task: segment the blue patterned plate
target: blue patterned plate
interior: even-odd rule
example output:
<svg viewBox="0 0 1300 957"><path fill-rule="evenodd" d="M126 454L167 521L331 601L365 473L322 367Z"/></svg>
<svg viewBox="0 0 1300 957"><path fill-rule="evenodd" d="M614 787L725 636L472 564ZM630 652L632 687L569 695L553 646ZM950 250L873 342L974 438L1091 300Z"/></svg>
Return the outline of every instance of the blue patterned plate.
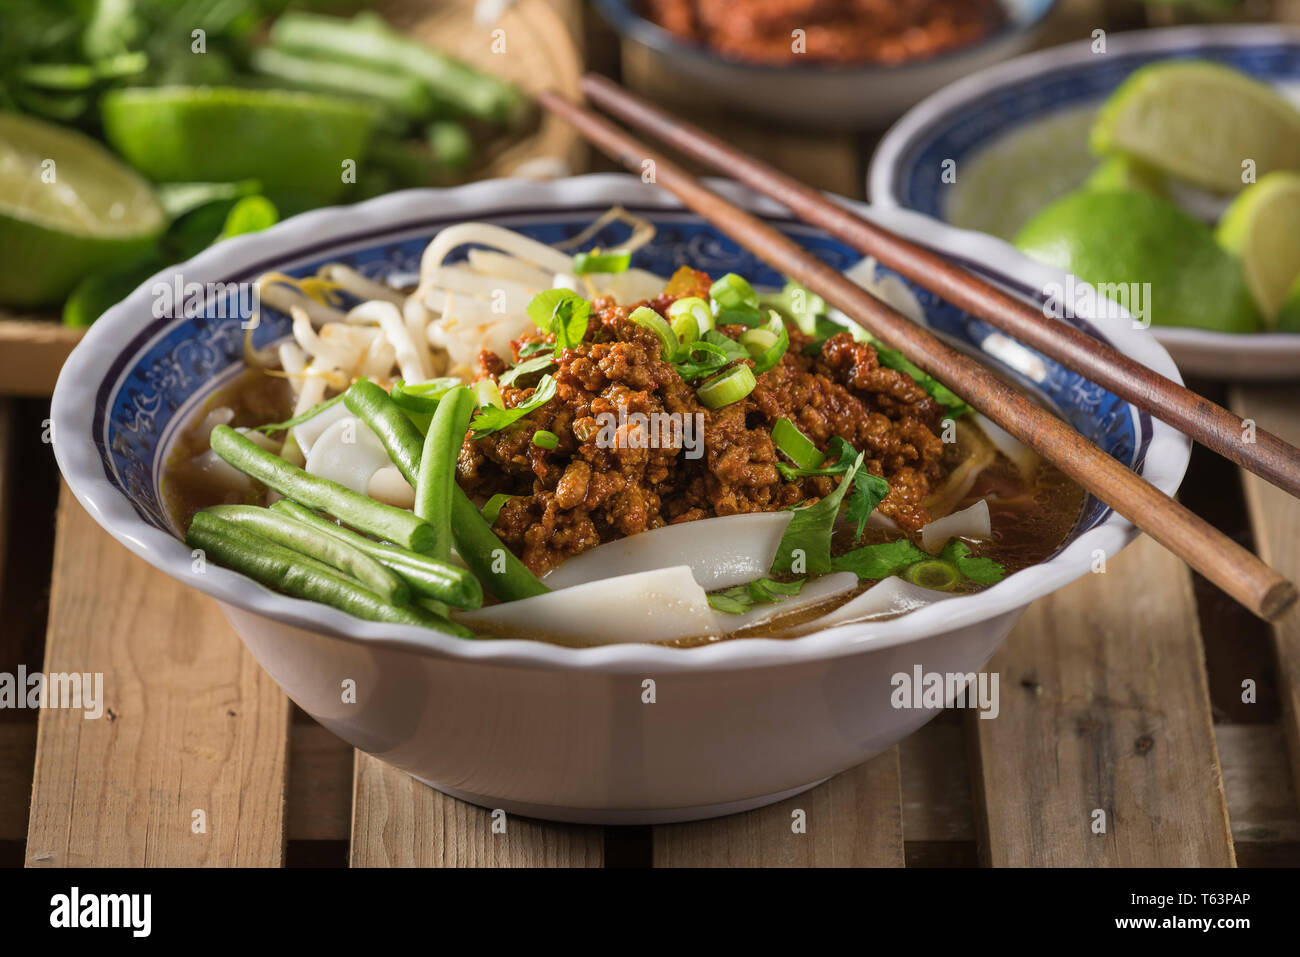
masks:
<svg viewBox="0 0 1300 957"><path fill-rule="evenodd" d="M1009 238L1028 217L1059 196L1079 186L1096 165L1087 148L1087 133L1097 106L1133 71L1152 62L1170 59L1202 59L1221 62L1276 86L1281 93L1300 104L1300 27L1264 26L1188 27L1107 36L1103 53L1092 39L1027 55L972 75L934 94L909 111L882 140L867 175L872 205L914 210L953 225ZM1228 379L1288 379L1300 377L1300 335L1277 333L1241 336L1175 326L1151 328L1185 373Z"/></svg>

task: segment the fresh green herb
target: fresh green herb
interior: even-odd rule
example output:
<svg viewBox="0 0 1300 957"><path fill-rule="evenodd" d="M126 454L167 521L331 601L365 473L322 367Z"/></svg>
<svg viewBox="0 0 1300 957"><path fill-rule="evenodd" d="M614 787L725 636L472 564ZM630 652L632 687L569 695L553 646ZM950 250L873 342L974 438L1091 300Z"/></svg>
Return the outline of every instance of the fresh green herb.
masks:
<svg viewBox="0 0 1300 957"><path fill-rule="evenodd" d="M254 427L253 431L270 434L291 429L303 424L322 412L343 400L344 392L333 397L316 404L304 412L286 421Z"/></svg>
<svg viewBox="0 0 1300 957"><path fill-rule="evenodd" d="M756 386L755 376L748 365L740 364L710 379L696 389L697 398L702 404L711 409L719 409L739 401L749 395Z"/></svg>
<svg viewBox="0 0 1300 957"><path fill-rule="evenodd" d="M1004 566L990 558L972 556L969 546L955 538L949 540L939 555L942 559L951 563L967 578L979 584L989 585L998 583L1005 577L1006 571Z"/></svg>
<svg viewBox="0 0 1300 957"><path fill-rule="evenodd" d="M595 273L622 273L629 268L631 260L631 252L618 250L603 253L598 249L594 249L588 252L579 253L574 256L573 268L575 274L580 275Z"/></svg>
<svg viewBox="0 0 1300 957"><path fill-rule="evenodd" d="M860 452L847 469L835 490L810 507L795 511L778 548L772 571L817 575L824 574L832 570L831 543L834 525L844 498L853 487L856 474L863 468L864 457Z"/></svg>
<svg viewBox="0 0 1300 957"><path fill-rule="evenodd" d="M937 380L906 359L901 351L887 347L876 340L872 344L878 355L880 364L884 367L907 374L953 416L961 416L970 411L969 406L958 396Z"/></svg>
<svg viewBox="0 0 1300 957"><path fill-rule="evenodd" d="M540 448L548 450L554 450L558 447L559 439L555 433L545 430L537 430L532 437L532 444Z"/></svg>
<svg viewBox="0 0 1300 957"><path fill-rule="evenodd" d="M790 419L782 417L778 420L771 430L771 437L777 449L794 463L797 468L808 470L820 469L827 457L817 449L815 445Z"/></svg>
<svg viewBox="0 0 1300 957"><path fill-rule="evenodd" d="M511 499L515 497L511 495L503 493L497 493L490 497L481 510L482 517L487 522L489 526L494 525L498 517L503 506Z"/></svg>
<svg viewBox="0 0 1300 957"><path fill-rule="evenodd" d="M765 604L776 603L801 592L805 579L801 578L790 582L781 582L766 577L749 583L709 594L707 598L713 608L724 613L739 614L748 610L756 604Z"/></svg>
<svg viewBox="0 0 1300 957"><path fill-rule="evenodd" d="M472 438L478 439L508 427L554 398L557 390L556 383L552 376L544 375L537 385L531 397L518 406L508 409L490 405L482 406L471 422Z"/></svg>
<svg viewBox="0 0 1300 957"><path fill-rule="evenodd" d="M522 377L549 369L557 364L551 356L540 356L524 361L508 370L498 378L499 386L510 386Z"/></svg>
<svg viewBox="0 0 1300 957"><path fill-rule="evenodd" d="M716 373L734 361L750 358L748 351L734 340L715 330L709 330L704 333L702 338L685 349L683 357L675 364L679 374L686 382Z"/></svg>
<svg viewBox="0 0 1300 957"><path fill-rule="evenodd" d="M928 559L913 564L902 572L903 579L920 587L942 591L952 591L957 589L963 579L963 575L953 563L942 559Z"/></svg>
<svg viewBox="0 0 1300 957"><path fill-rule="evenodd" d="M886 480L869 472L865 468L855 472L854 482L846 508L846 517L856 524L855 538L860 537L870 515L879 504L889 493L889 486ZM780 462L775 464L784 481L793 481L803 477L831 476L847 472L858 454L851 444L841 436L832 437L821 468L792 468ZM830 459L831 465L823 464Z"/></svg>
<svg viewBox="0 0 1300 957"><path fill-rule="evenodd" d="M661 358L669 362L674 361L681 348L681 343L669 323L657 312L653 309L645 306L641 306L634 310L628 317L631 322L654 333L660 341L660 350Z"/></svg>
<svg viewBox="0 0 1300 957"><path fill-rule="evenodd" d="M543 340L535 340L527 343L521 347L518 353L519 359L523 360L542 353L552 351L553 345Z"/></svg>
<svg viewBox="0 0 1300 957"><path fill-rule="evenodd" d="M916 563L928 560L930 556L906 537L898 540L860 547L832 559L831 564L833 570L854 572L861 580L881 580L896 574Z"/></svg>
<svg viewBox="0 0 1300 957"><path fill-rule="evenodd" d="M564 289L553 289L543 291L534 297L527 307L527 313L537 327L556 336L554 351L557 356L566 348L572 348L581 342L587 329L591 307L589 302L570 290Z"/></svg>
<svg viewBox="0 0 1300 957"><path fill-rule="evenodd" d="M738 342L747 349L754 361L753 371L756 376L765 373L777 365L789 347L788 333L784 320L773 312L771 319L765 326L747 331L739 336Z"/></svg>

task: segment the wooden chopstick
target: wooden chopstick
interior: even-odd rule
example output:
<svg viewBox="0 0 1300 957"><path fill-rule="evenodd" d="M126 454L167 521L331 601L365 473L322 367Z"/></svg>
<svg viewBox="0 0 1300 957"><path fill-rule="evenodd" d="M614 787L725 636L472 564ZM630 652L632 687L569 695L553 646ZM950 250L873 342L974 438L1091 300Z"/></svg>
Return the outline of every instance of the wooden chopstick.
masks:
<svg viewBox="0 0 1300 957"><path fill-rule="evenodd" d="M1071 325L1049 319L1036 308L916 244L832 202L817 191L627 91L606 78L587 73L582 89L594 104L697 161L739 181L786 206L801 219L819 227L946 300L1053 359L1294 496L1300 497L1300 450L1270 432L1253 428L1237 415L1152 370Z"/></svg>
<svg viewBox="0 0 1300 957"><path fill-rule="evenodd" d="M607 120L551 91L543 91L538 98L542 106L571 123L583 136L616 161L647 178L653 162L653 180L754 255L822 297L872 333L904 351L913 363L953 388L964 399L1159 542L1254 613L1266 619L1275 619L1296 602L1296 588L1255 556L1102 451L1047 410L1036 405L972 359L942 343L925 328L905 318L761 220L715 194L680 167Z"/></svg>

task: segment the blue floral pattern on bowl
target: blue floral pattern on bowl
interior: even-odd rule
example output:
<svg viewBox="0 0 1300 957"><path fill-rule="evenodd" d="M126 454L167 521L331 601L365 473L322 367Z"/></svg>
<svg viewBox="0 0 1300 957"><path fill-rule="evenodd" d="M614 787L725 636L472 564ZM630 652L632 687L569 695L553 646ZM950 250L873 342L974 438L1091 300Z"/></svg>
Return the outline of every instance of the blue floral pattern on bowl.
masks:
<svg viewBox="0 0 1300 957"><path fill-rule="evenodd" d="M376 280L414 281L421 253L434 234L451 221L428 220L396 227L383 238L345 237L304 253L292 265L272 261L221 279L233 286L227 302L208 301L202 314L144 328L120 353L98 393L92 434L110 481L125 493L139 516L156 528L174 531L162 495L163 463L178 433L214 391L242 370L242 330L233 284L250 281L271 267L295 276L309 275L327 262L342 262ZM1124 463L1139 467L1151 437L1151 422L1145 415L1134 416L1128 404L1047 358L1038 356L1046 373L1031 385L1081 432ZM634 265L666 276L685 263L717 275L731 270L750 278L756 285L779 286L783 278L709 225L689 214L661 209L633 209L658 227L654 240L636 254ZM549 244L573 237L603 210L595 208L547 215L498 213L480 217ZM979 349L995 330L915 286L932 328L973 349ZM774 224L836 269L847 269L861 258L854 250L805 225L777 219ZM266 308L252 340L259 349L290 334L289 317ZM1111 512L1104 504L1090 498L1075 534L1100 524ZM621 238L614 231L593 240L610 246ZM991 274L994 279L1015 286L1008 277Z"/></svg>

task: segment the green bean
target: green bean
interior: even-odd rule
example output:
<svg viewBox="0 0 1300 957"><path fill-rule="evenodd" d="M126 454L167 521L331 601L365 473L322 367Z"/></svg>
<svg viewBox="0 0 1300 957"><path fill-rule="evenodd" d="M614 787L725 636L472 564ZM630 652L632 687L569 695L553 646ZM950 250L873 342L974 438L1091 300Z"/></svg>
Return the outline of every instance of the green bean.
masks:
<svg viewBox="0 0 1300 957"><path fill-rule="evenodd" d="M193 519L186 535L186 544L200 550L220 564L290 596L323 603L368 620L423 626L461 637L472 638L474 634L461 626L441 618L418 605L400 607L386 603L375 594L347 578L320 570L316 562L308 560L254 532L207 512L199 512Z"/></svg>
<svg viewBox="0 0 1300 957"><path fill-rule="evenodd" d="M512 601L546 593L550 591L504 544L494 533L477 508L458 486L453 494L451 521L457 551L468 567L491 592L503 601Z"/></svg>
<svg viewBox="0 0 1300 957"><path fill-rule="evenodd" d="M357 380L343 395L345 407L368 425L380 439L393 461L411 486L415 488L418 482L419 452L424 440L416 425L396 407L389 395L381 387L367 380ZM408 448L416 450L413 459L405 453Z"/></svg>
<svg viewBox="0 0 1300 957"><path fill-rule="evenodd" d="M332 94L361 97L412 120L424 120L433 114L435 103L427 88L413 76L395 75L391 70L377 70L358 63L345 63L292 53L270 47L253 50L249 61L255 71L301 89Z"/></svg>
<svg viewBox="0 0 1300 957"><path fill-rule="evenodd" d="M474 609L482 606L483 592L479 583L469 571L453 564L370 540L347 528L338 525L302 506L285 499L274 504L271 508L289 518L346 542L382 564L405 580L414 596L431 598L459 608Z"/></svg>
<svg viewBox="0 0 1300 957"><path fill-rule="evenodd" d="M505 602L550 592L494 533L490 525L458 485L453 484L452 497L451 529L457 552L481 583L488 583L488 590ZM382 401L370 394L376 400L353 411L379 436L394 463L414 488L417 484L424 436L396 404L388 397Z"/></svg>
<svg viewBox="0 0 1300 957"><path fill-rule="evenodd" d="M439 102L473 118L512 123L524 110L526 102L515 87L492 76L479 73L471 68L395 31L380 20L359 16L350 21L336 17L288 11L277 18L270 32L271 44L280 49L316 56L337 58L345 62L360 62L377 69L413 75L425 84Z"/></svg>
<svg viewBox="0 0 1300 957"><path fill-rule="evenodd" d="M229 505L211 507L205 511L228 521L245 527L280 545L320 561L350 576L384 600L393 604L404 605L410 601L410 590L403 579L367 553L350 543L312 527L266 509L253 506Z"/></svg>
<svg viewBox="0 0 1300 957"><path fill-rule="evenodd" d="M211 430L210 444L213 451L226 462L288 498L315 509L327 512L359 530L418 552L426 552L435 544L436 534L428 524L405 510L382 504L333 481L309 474L261 448L228 426L220 425Z"/></svg>
<svg viewBox="0 0 1300 957"><path fill-rule="evenodd" d="M431 524L437 536L436 543L430 554L445 561L451 552L451 510L457 460L475 407L474 395L468 388L459 385L442 397L433 417L423 448L418 479L415 489L415 514Z"/></svg>

